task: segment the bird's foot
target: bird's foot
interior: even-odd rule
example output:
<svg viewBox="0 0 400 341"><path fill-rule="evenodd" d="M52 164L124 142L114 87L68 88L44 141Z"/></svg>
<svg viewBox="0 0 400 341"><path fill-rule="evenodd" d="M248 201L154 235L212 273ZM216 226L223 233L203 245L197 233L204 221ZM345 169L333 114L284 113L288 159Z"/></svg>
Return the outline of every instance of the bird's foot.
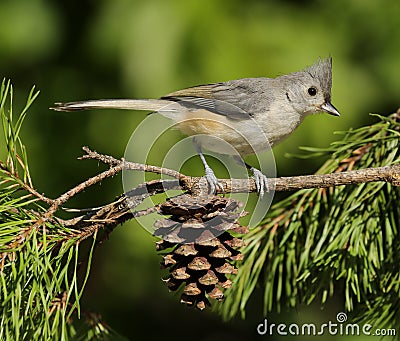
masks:
<svg viewBox="0 0 400 341"><path fill-rule="evenodd" d="M209 188L209 193L214 194L216 193L218 188L222 191L220 192L224 192L224 188L222 183L218 181L218 180L213 171L209 166L205 166L205 177L207 181Z"/></svg>
<svg viewBox="0 0 400 341"><path fill-rule="evenodd" d="M260 197L264 197L263 196L265 192L269 192L270 190L267 176L265 175L259 170L253 167L251 167L251 170L253 174L253 176L255 180L257 191L258 192Z"/></svg>

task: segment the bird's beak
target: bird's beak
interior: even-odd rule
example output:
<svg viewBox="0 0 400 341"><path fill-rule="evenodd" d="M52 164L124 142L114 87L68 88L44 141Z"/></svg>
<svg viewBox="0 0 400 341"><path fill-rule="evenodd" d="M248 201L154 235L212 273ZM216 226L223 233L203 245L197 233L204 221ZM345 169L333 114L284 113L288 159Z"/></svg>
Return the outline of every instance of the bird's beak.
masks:
<svg viewBox="0 0 400 341"><path fill-rule="evenodd" d="M326 103L322 104L320 108L325 112L332 115L336 116L340 116L340 114L338 110L329 102L324 102Z"/></svg>

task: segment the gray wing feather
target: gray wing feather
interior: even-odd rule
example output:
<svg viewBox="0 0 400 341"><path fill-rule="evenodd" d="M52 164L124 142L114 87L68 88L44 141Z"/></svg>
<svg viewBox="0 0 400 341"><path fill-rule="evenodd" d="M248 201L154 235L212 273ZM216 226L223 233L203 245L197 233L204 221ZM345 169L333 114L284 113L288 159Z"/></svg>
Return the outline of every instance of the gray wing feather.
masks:
<svg viewBox="0 0 400 341"><path fill-rule="evenodd" d="M199 97L186 97L172 97L168 99L175 100L181 105L189 109L205 109L214 113L226 116L232 119L237 120L241 120L250 118L250 115L244 110L235 105L228 102L216 99L205 98Z"/></svg>
<svg viewBox="0 0 400 341"><path fill-rule="evenodd" d="M210 84L185 89L166 95L160 99L164 99L176 101L180 104L189 108L202 108L227 117L234 120L239 120L250 119L253 115L258 98L263 95L267 78L247 78L227 82Z"/></svg>

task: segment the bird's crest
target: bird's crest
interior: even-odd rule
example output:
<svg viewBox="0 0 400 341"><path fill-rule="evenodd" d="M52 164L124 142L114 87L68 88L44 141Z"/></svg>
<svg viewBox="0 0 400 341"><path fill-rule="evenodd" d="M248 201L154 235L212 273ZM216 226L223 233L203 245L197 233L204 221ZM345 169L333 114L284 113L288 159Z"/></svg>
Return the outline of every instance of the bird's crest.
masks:
<svg viewBox="0 0 400 341"><path fill-rule="evenodd" d="M323 92L324 98L328 103L331 98L332 76L332 58L330 57L325 59L319 59L316 63L309 67L304 70L306 72L310 74L313 78L318 79L321 86Z"/></svg>

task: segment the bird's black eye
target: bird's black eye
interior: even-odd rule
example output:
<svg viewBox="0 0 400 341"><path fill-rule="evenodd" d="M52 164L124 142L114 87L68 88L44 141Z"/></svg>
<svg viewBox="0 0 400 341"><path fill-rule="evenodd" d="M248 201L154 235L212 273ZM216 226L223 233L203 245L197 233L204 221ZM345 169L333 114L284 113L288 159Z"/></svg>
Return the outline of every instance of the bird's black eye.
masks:
<svg viewBox="0 0 400 341"><path fill-rule="evenodd" d="M317 89L315 87L312 87L308 88L308 94L311 96L315 96L317 93Z"/></svg>

